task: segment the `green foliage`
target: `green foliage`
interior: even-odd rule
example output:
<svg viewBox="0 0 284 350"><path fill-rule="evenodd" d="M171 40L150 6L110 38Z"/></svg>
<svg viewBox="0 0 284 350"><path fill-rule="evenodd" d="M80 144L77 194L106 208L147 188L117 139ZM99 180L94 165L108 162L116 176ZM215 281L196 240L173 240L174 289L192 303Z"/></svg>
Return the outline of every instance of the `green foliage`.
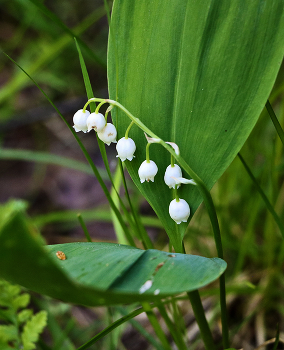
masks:
<svg viewBox="0 0 284 350"><path fill-rule="evenodd" d="M282 41L284 34L283 2L276 0L264 5L263 0L240 0L232 2L207 0L202 5L197 1L154 1L150 3L146 1L118 1L114 2L109 42L108 71L110 98L117 100L161 139L177 143L182 156L188 164L210 189L232 161L244 143L255 124L273 86L284 52ZM157 163L159 170L154 183L140 183L137 172L140 165L145 158L145 136L137 127L132 127L130 134L138 146L135 160L125 164L134 182L153 208L163 224L174 246L184 234L187 224L179 224L179 233L168 214L168 206L172 198L172 193L163 182L164 171L170 163L170 158L167 152L158 145L151 146L150 158ZM197 188L182 185L179 191L180 197L187 200L194 214L203 198ZM112 114L118 129L118 138L123 137L130 120L121 110L114 110Z"/></svg>
<svg viewBox="0 0 284 350"><path fill-rule="evenodd" d="M6 344L7 346L9 342L17 340L18 338L17 328L13 325L0 325L0 343L4 343L2 344L8 343Z"/></svg>
<svg viewBox="0 0 284 350"><path fill-rule="evenodd" d="M47 321L47 312L45 311L41 311L34 315L26 322L26 323L23 329L22 337L23 347L24 350L30 350L35 349L35 343L38 341L39 335L43 330L46 325Z"/></svg>
<svg viewBox="0 0 284 350"><path fill-rule="evenodd" d="M46 311L41 311L34 315L32 310L27 308L30 301L30 295L27 293L23 293L20 286L10 284L10 283L4 280L0 280L0 320L6 324L0 324L0 346L2 350L18 348L22 348L25 350L31 350L36 348L35 344L38 340L39 335L43 330L47 323L47 315Z"/></svg>
<svg viewBox="0 0 284 350"><path fill-rule="evenodd" d="M227 294L231 296L229 307L233 306L237 295L238 317L230 310L231 336L238 329L241 340L250 335L257 340L257 332L274 337L275 315L280 319L284 314L282 303L284 247L274 221L283 232L283 147L277 138L274 143L275 132L264 112L251 135L247 138L259 115L269 94L283 56L283 0L273 0L268 4L261 0L228 2L224 1L206 0L202 6L195 0L177 2L116 0L109 46L109 83L111 97L122 103L147 126L165 140L178 142L183 158L210 188L223 172L246 140L240 159L245 160L251 169L251 173L236 158L212 191L221 227L225 258L228 263ZM152 250L145 253L138 249L110 244L66 244L44 248L39 234L24 213L27 203L17 201L0 208L0 274L32 289L65 300L70 293L73 302L87 304L132 302L143 299L138 287L151 275L156 284L143 293L147 300L154 300L153 290L180 292L185 288L202 286L217 277L225 266L220 260L179 256L168 259L168 253ZM22 25L3 46L31 75L48 89L48 94L63 99L82 93L82 78L73 74L79 67L75 49L72 45L73 35L77 36L106 12L101 7L76 25L68 13L62 12L51 3L47 9L39 0L26 1L18 0L14 2L5 1L15 22L18 18ZM154 183L140 185L136 170L145 157L145 138L135 125L129 132L138 145L135 159L127 166L137 186L153 206L161 220L146 217L143 223L166 229L174 244L177 240L181 244L186 224L181 224L178 231L168 215L168 203L173 197L163 183L163 170L170 161L168 153L158 145L151 146L150 157L159 164L159 171ZM20 287L9 284L0 304L0 350L13 349L10 342L33 349L46 316L42 313L34 315L28 307L29 295L21 292ZM206 256L215 256L208 219L201 207L188 228L184 243L186 250ZM0 159L19 159L41 163L51 163L91 173L91 167L70 159L35 151L0 149ZM27 76L17 71L13 74L4 70L4 80L9 79L0 92L0 99L5 105L1 112L2 119L6 110L21 104L15 95L23 87L31 85ZM283 103L279 98L284 89L283 70L271 99L276 108L279 124L273 110L269 112L279 135L283 140ZM129 229L133 245L137 243L138 231L132 215L120 212L121 203L113 190L111 200L124 227L116 220L117 230ZM73 317L63 332L56 320L49 326L56 350L75 347L68 338L74 322ZM53 222L75 222L78 210L38 215L33 221L41 226ZM98 75L91 72L91 65L79 55L88 96L99 90ZM124 318L114 322L79 349L86 349L117 327L145 310L140 309L128 314ZM190 203L193 214L202 199L196 188L183 186L178 193ZM84 220L111 221L110 210L99 207L96 211L88 210L83 213ZM113 116L118 128L118 136L122 137L130 121L127 117L114 109ZM108 171L101 172L93 168L108 196L109 192L103 181L110 173L104 145L99 144ZM212 324L219 321L219 307L213 303L210 307ZM177 269L166 273L169 263L180 259ZM220 294L210 286L200 292L206 295ZM265 324L266 329L252 329L254 317L258 312L256 325ZM55 255L60 248L66 255L68 260L61 261ZM154 241L154 246L164 249L164 237L161 232L160 241ZM87 47L86 53L103 63L105 56L97 55L98 60ZM73 332L79 334L81 343L85 342L82 330L78 328ZM222 346L228 350L243 347L235 344ZM101 329L101 325L89 331L89 338ZM141 200L136 191L134 196L138 208ZM69 9L77 16L75 1ZM278 329L274 350L278 347L279 333ZM108 294L108 283L116 291ZM176 337L183 337L177 325ZM33 33L26 32L30 22ZM174 320L180 320L182 315L178 312ZM184 276L197 278L188 282ZM96 47L93 35L91 47ZM200 346L190 343L192 349ZM167 285L157 281L160 277ZM82 6L84 17L87 10ZM60 88L65 94L58 95ZM249 331L244 330L249 323Z"/></svg>
<svg viewBox="0 0 284 350"><path fill-rule="evenodd" d="M198 289L212 282L224 272L226 264L223 260L216 258L210 259L193 255L173 254L155 250L143 250L124 245L105 243L79 243L48 246L44 249L33 236L33 229L30 225L22 210L18 210L16 203L0 232L0 276L22 285L32 290L58 298L65 301L87 305L107 305L130 302L159 300L164 297ZM24 307L29 301L25 294L14 297L15 308ZM63 251L67 258L66 260L61 260L56 256L57 251ZM149 288L143 289L150 284ZM9 208L13 207L10 203Z"/></svg>

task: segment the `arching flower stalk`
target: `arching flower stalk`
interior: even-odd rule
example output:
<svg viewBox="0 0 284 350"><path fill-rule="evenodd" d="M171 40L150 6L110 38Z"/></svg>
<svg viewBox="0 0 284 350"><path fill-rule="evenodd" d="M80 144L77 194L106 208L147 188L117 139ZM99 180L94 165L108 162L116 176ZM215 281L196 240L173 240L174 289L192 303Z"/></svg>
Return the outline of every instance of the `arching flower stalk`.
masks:
<svg viewBox="0 0 284 350"><path fill-rule="evenodd" d="M146 138L148 142L146 148L146 159L140 166L138 170L138 174L140 178L140 182L143 183L146 181L148 182L150 181L154 182L154 178L158 171L158 167L154 161L150 160L149 151L150 144L158 141L152 141L155 139L148 138L148 136L144 133Z"/></svg>

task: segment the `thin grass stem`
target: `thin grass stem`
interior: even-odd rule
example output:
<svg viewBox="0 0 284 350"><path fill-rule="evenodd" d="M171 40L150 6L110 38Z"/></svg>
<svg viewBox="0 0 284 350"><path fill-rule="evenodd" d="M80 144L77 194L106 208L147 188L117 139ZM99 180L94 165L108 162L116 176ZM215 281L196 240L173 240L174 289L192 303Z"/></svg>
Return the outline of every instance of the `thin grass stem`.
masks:
<svg viewBox="0 0 284 350"><path fill-rule="evenodd" d="M177 346L179 350L187 350L187 347L184 341L182 332L181 331L178 324L173 324L173 323L169 317L166 310L164 305L163 304L159 304L158 307L159 311L165 322L173 338L173 339Z"/></svg>
<svg viewBox="0 0 284 350"><path fill-rule="evenodd" d="M134 319L131 319L127 321L135 328L139 331L141 335L145 337L149 343L153 345L157 350L164 350L161 344L144 328L139 322ZM118 310L123 316L127 315L127 312L126 312L124 307L117 307Z"/></svg>
<svg viewBox="0 0 284 350"><path fill-rule="evenodd" d="M114 322L109 326L92 338L87 342L78 348L77 350L83 350L87 349L92 345L96 343L97 341L101 339L108 334L113 330L122 324L133 318L142 313L145 312L143 308L138 308L140 309L135 310L127 315Z"/></svg>
<svg viewBox="0 0 284 350"><path fill-rule="evenodd" d="M117 166L114 177L114 186L111 191L111 196L114 202L117 206L119 209L119 198L118 193L120 192L121 180L121 176L119 166ZM122 227L116 217L114 212L112 210L111 214L114 228L116 236L118 243L123 244L127 244L128 241L122 228Z"/></svg>
<svg viewBox="0 0 284 350"><path fill-rule="evenodd" d="M141 219L139 215L137 215L137 213L132 204L128 190L126 180L124 174L122 163L119 159L119 165L122 179L125 191L125 195L127 199L129 206L133 216L137 231L144 247L146 249L154 249L153 244L144 227L141 221Z"/></svg>
<svg viewBox="0 0 284 350"><path fill-rule="evenodd" d="M143 302L142 305L143 309L144 309L153 328L156 334L164 348L164 350L170 350L172 349L162 329L160 324L149 303L145 302Z"/></svg>
<svg viewBox="0 0 284 350"><path fill-rule="evenodd" d="M263 200L264 201L267 208L269 210L273 217L279 229L283 239L284 237L284 226L279 216L278 216L269 200L260 186L257 180L254 176L249 167L239 152L238 155L238 156L242 163L246 171L250 177L252 181L256 187Z"/></svg>
<svg viewBox="0 0 284 350"><path fill-rule="evenodd" d="M268 99L265 106L272 121L280 139L281 139L282 144L284 145L284 132L281 126L273 109L269 101Z"/></svg>
<svg viewBox="0 0 284 350"><path fill-rule="evenodd" d="M92 240L87 228L81 214L79 214L81 213L77 214L78 219L80 224L82 228L86 238L88 242L92 242Z"/></svg>

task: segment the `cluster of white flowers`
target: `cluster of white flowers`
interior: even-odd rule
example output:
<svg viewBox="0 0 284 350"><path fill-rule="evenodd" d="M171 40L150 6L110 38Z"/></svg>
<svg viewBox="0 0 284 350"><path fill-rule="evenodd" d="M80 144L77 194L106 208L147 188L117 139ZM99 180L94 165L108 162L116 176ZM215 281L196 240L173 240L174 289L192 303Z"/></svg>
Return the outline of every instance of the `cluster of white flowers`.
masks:
<svg viewBox="0 0 284 350"><path fill-rule="evenodd" d="M131 161L135 157L134 154L136 147L135 143L132 139L128 137L128 131L124 137L117 141L116 142L117 132L114 125L106 122L106 117L100 113L91 113L87 110L80 109L75 114L73 118L74 125L73 127L76 132L83 131L84 133L89 132L93 129L97 132L98 138L108 145L112 143L116 143L117 156L123 161L127 160ZM178 224L182 222L187 222L190 215L190 209L188 203L183 199L179 199L176 195L176 199L170 201L169 210L170 217ZM164 176L164 181L169 188L179 189L181 183L188 183L195 184L193 180L189 180L182 178L182 169L176 164L170 164L166 169ZM138 173L141 183L152 181L154 183L154 178L158 171L158 168L155 162L149 159L149 153L147 158L139 167ZM178 154L178 145L167 141L175 150ZM145 135L149 143L153 143L161 140L152 139Z"/></svg>

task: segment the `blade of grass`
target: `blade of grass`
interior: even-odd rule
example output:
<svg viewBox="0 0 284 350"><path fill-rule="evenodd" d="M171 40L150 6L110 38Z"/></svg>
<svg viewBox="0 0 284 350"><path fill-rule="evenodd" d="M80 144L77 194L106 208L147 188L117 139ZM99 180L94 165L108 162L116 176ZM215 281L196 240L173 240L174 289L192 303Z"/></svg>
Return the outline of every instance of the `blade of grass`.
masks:
<svg viewBox="0 0 284 350"><path fill-rule="evenodd" d="M119 167L120 173L122 178L125 191L125 194L130 208L134 219L137 230L137 231L145 249L153 249L153 245L141 221L140 217L136 212L132 204L132 202L130 198L126 182L123 169L122 163L119 159Z"/></svg>
<svg viewBox="0 0 284 350"><path fill-rule="evenodd" d="M88 99L89 99L93 97L93 92L90 80L85 62L79 45L76 38L74 38L79 57L80 64L84 82L87 95ZM112 177L107 157L105 147L105 145L97 136L97 140L102 157L106 170L113 185L113 183ZM95 112L96 108L94 104L90 104L90 109L92 113Z"/></svg>
<svg viewBox="0 0 284 350"><path fill-rule="evenodd" d="M88 242L92 242L92 240L86 226L81 214L79 214L81 213L77 214L78 219L80 224L82 228L86 238Z"/></svg>
<svg viewBox="0 0 284 350"><path fill-rule="evenodd" d="M283 239L284 237L284 226L279 216L278 216L269 200L260 186L257 180L254 176L247 164L239 152L238 155L238 156L242 163L246 171L250 177L252 181L256 187L263 200L264 201L267 208L269 210L273 217L279 229Z"/></svg>
<svg viewBox="0 0 284 350"><path fill-rule="evenodd" d="M128 322L135 328L138 330L140 334L146 338L148 342L154 346L157 350L164 350L162 346L156 340L139 322L134 319L130 319ZM117 307L118 311L124 316L128 315L127 314L124 308L121 307Z"/></svg>
<svg viewBox="0 0 284 350"><path fill-rule="evenodd" d="M45 225L51 223L60 222L73 223L75 226L78 222L76 215L78 214L78 210L69 210L67 211L63 211L53 212L46 214L37 216L33 218L33 222L40 228ZM85 222L93 221L112 222L112 219L110 211L99 208L90 209L82 211L81 212L84 218ZM153 217L142 216L141 219L142 223L150 227L163 228L162 224L157 218Z"/></svg>
<svg viewBox="0 0 284 350"><path fill-rule="evenodd" d="M247 206L248 209L250 213L249 220L246 226L246 229L242 238L241 239L241 244L239 248L238 246L238 251L237 258L234 263L234 271L233 275L238 276L243 270L246 257L249 257L251 253L250 249L252 245L255 238L254 236L255 232L255 227L257 220L258 214L259 216L260 207L262 203L256 197L256 199L252 201L250 206Z"/></svg>
<svg viewBox="0 0 284 350"><path fill-rule="evenodd" d="M277 324L277 329L276 333L275 342L272 350L277 350L277 349L279 342L279 324Z"/></svg>
<svg viewBox="0 0 284 350"><path fill-rule="evenodd" d="M68 34L72 37L75 37L83 48L84 48L91 58L101 65L102 66L106 68L106 66L105 62L100 59L88 46L87 44L76 35L76 33L69 28L51 11L41 2L37 0L28 0L31 2L41 11L48 17L57 25L61 28Z"/></svg>
<svg viewBox="0 0 284 350"><path fill-rule="evenodd" d="M268 99L266 103L266 108L272 121L280 139L281 139L283 146L284 144L284 132L277 118L276 114L275 114L273 109Z"/></svg>
<svg viewBox="0 0 284 350"><path fill-rule="evenodd" d="M114 202L117 206L119 209L119 197L118 193L120 192L121 179L119 166L117 166L117 167L114 178L114 186L111 191L111 196ZM112 211L111 213L112 219L117 239L117 241L121 244L126 244L127 241L123 230L121 226L114 213Z"/></svg>
<svg viewBox="0 0 284 350"><path fill-rule="evenodd" d="M174 324L171 320L167 313L167 312L163 304L161 303L158 307L159 311L165 322L169 330L171 335L172 335L173 339L177 346L179 350L187 350L187 347L184 341L182 332L178 326L178 324Z"/></svg>
<svg viewBox="0 0 284 350"><path fill-rule="evenodd" d="M165 335L157 318L152 309L150 304L146 302L143 302L142 305L155 332L160 341L163 346L164 350L171 350L171 347Z"/></svg>
<svg viewBox="0 0 284 350"><path fill-rule="evenodd" d="M115 205L106 186L90 156L89 155L83 144L76 134L72 127L68 124L66 120L54 104L47 95L31 76L20 66L8 55L4 53L10 60L28 76L39 89L43 94L56 111L58 114L63 120L69 129L72 133L79 145L82 151L90 165L104 192L108 200L111 207L115 213L120 223L125 231L125 234L129 237L129 241L130 245L135 246L135 244L131 235L123 219L121 214Z"/></svg>
<svg viewBox="0 0 284 350"><path fill-rule="evenodd" d="M34 151L19 149L6 149L0 148L0 159L30 161L40 163L50 164L57 165L72 169L83 172L90 175L93 175L93 171L89 164L84 163L80 161L71 159L69 158L43 152ZM99 172L102 178L105 180L109 177L104 169L100 169Z"/></svg>
<svg viewBox="0 0 284 350"><path fill-rule="evenodd" d="M101 339L113 330L122 324L135 317L140 314L144 312L144 309L142 308L138 308L140 309L135 310L127 315L114 322L114 323L109 326L92 338L87 342L78 348L76 349L79 350L83 350L87 349L92 345L96 343L97 341Z"/></svg>

